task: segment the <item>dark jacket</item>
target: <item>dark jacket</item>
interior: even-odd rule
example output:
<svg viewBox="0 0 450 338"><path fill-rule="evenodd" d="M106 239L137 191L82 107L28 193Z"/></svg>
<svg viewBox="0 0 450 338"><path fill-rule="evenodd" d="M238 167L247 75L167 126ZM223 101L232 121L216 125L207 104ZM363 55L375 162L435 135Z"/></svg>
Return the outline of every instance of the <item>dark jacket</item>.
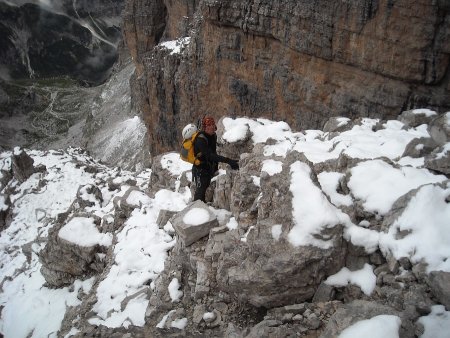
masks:
<svg viewBox="0 0 450 338"><path fill-rule="evenodd" d="M194 154L198 157L201 162L199 166L195 165L193 166L198 170L207 171L211 175L213 175L217 169L219 162L229 163L229 159L225 157L221 156L216 153L217 141L217 134L209 135L201 131L194 142Z"/></svg>

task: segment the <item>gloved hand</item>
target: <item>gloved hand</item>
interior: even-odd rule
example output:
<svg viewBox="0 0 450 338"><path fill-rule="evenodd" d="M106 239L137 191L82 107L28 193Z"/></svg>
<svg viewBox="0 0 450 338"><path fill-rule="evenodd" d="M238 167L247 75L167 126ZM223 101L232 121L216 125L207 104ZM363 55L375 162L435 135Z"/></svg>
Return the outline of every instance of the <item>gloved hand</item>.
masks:
<svg viewBox="0 0 450 338"><path fill-rule="evenodd" d="M237 160L231 160L231 158L228 162L229 166L230 164L231 169L235 170L239 170L239 165Z"/></svg>

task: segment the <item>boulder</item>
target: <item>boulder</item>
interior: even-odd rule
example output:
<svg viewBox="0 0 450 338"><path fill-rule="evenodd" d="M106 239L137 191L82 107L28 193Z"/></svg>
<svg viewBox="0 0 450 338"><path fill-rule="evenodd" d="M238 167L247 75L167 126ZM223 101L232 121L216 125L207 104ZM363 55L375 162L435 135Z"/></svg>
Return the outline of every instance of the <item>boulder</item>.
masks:
<svg viewBox="0 0 450 338"><path fill-rule="evenodd" d="M433 294L439 302L445 306L447 311L450 311L450 272L438 271L432 271L429 275L427 282L430 287Z"/></svg>
<svg viewBox="0 0 450 338"><path fill-rule="evenodd" d="M11 203L10 199L8 195L2 194L0 192L0 232L4 228L7 222L7 219L11 209Z"/></svg>
<svg viewBox="0 0 450 338"><path fill-rule="evenodd" d="M109 234L103 234L98 231L101 221L100 217L90 214L78 214L70 216L67 220L60 219L58 224L53 227L49 232L49 238L45 247L40 253L40 260L42 264L41 272L49 286L54 287L60 287L71 284L75 279L89 276L102 271L105 265L103 258L105 252L112 241L112 236ZM96 229L87 235L84 233L87 229L90 231L89 225L94 225ZM74 235L79 237L77 240L69 239L71 231ZM83 233L82 239L78 234ZM88 227L83 226L88 223Z"/></svg>
<svg viewBox="0 0 450 338"><path fill-rule="evenodd" d="M329 285L324 282L322 282L317 289L315 293L312 301L313 303L322 302L327 302L332 300L334 296L335 292L335 290L333 286Z"/></svg>
<svg viewBox="0 0 450 338"><path fill-rule="evenodd" d="M176 215L177 212L163 209L159 211L158 217L156 223L158 224L159 228L163 228L172 217Z"/></svg>
<svg viewBox="0 0 450 338"><path fill-rule="evenodd" d="M217 281L219 288L241 300L257 307L271 307L284 305L294 302L302 302L312 298L320 284L326 277L339 271L344 265L346 249L342 235L342 225L338 224L319 230L312 236L319 241L327 239L329 246L323 247L310 244L294 245L289 239L289 233L295 225L293 213L293 199L291 189L291 165L296 164L311 168L311 165L302 154L293 152L286 158L282 172L272 175L261 175L259 187L253 184L256 189L249 194L243 194L242 189L249 185L252 170L248 170L247 165L253 168L258 161L250 157L242 162L243 166L233 185L233 194L239 197L240 203L233 203L232 209L233 214L241 216L256 199L256 211L253 222L245 232L241 228L241 218L237 230L227 232L220 240L221 253L218 259ZM308 183L320 187L312 170ZM279 236L273 235L274 225L279 225ZM240 237L235 234L240 231Z"/></svg>
<svg viewBox="0 0 450 338"><path fill-rule="evenodd" d="M155 193L161 189L166 189L174 191L179 188L182 188L189 185L190 181L182 171L179 174L172 172L163 166L162 158L169 155L169 153L164 153L153 158L152 161L152 167L151 165L152 174L150 178L149 192L152 197ZM189 163L185 162L186 166L187 170L190 170L191 166Z"/></svg>
<svg viewBox="0 0 450 338"><path fill-rule="evenodd" d="M115 197L113 201L114 207L114 228L116 229L120 228L129 217L134 209L141 207L143 201L149 200L148 195L136 187L132 186L127 190L123 196Z"/></svg>
<svg viewBox="0 0 450 338"><path fill-rule="evenodd" d="M420 125L425 124L429 124L431 120L435 117L436 117L437 113L433 111L426 109L411 109L413 110L404 111L399 115L398 120L403 123L408 127L410 128L414 128Z"/></svg>
<svg viewBox="0 0 450 338"><path fill-rule="evenodd" d="M380 315L393 315L400 316L399 312L390 307L374 302L360 300L356 300L338 309L330 319L325 329L319 338L338 337L343 330L359 321L371 318ZM406 325L403 322L402 325Z"/></svg>
<svg viewBox="0 0 450 338"><path fill-rule="evenodd" d="M76 198L78 203L81 208L92 207L96 205L99 207L101 206L101 202L103 202L103 198L101 190L95 185L93 184L86 184L88 185L80 186L77 192Z"/></svg>
<svg viewBox="0 0 450 338"><path fill-rule="evenodd" d="M330 117L326 122L323 128L324 133L325 132L342 132L347 131L352 129L354 124L352 120L348 118L342 117Z"/></svg>
<svg viewBox="0 0 450 338"><path fill-rule="evenodd" d="M225 175L221 175L217 176L216 181L214 192L213 202L215 207L222 209L230 210L231 201L234 199L231 195L231 191L234 173L231 171L227 171Z"/></svg>
<svg viewBox="0 0 450 338"><path fill-rule="evenodd" d="M422 157L428 154L433 151L436 147L437 145L432 138L415 138L408 143L402 156L403 157L410 156L408 157L417 158Z"/></svg>
<svg viewBox="0 0 450 338"><path fill-rule="evenodd" d="M201 299L210 291L210 287L209 274L208 274L211 269L208 263L204 260L197 260L196 267L197 275L196 279L196 283L194 293L194 298L197 299Z"/></svg>
<svg viewBox="0 0 450 338"><path fill-rule="evenodd" d="M21 184L25 181L34 173L34 169L33 165L34 161L25 151L15 149L14 153L12 157L12 169L13 175Z"/></svg>
<svg viewBox="0 0 450 338"><path fill-rule="evenodd" d="M450 140L450 112L440 115L432 120L428 126L428 131L433 140L439 145L443 145Z"/></svg>
<svg viewBox="0 0 450 338"><path fill-rule="evenodd" d="M447 144L437 148L427 156L425 158L425 162L424 166L431 170L437 171L446 175L450 175L450 148Z"/></svg>
<svg viewBox="0 0 450 338"><path fill-rule="evenodd" d="M12 175L11 170L8 170L0 169L0 190L3 190L11 179L12 179Z"/></svg>
<svg viewBox="0 0 450 338"><path fill-rule="evenodd" d="M178 213L172 220L173 227L185 246L189 246L204 237L208 235L211 229L219 225L217 218L215 215L204 202L197 200Z"/></svg>

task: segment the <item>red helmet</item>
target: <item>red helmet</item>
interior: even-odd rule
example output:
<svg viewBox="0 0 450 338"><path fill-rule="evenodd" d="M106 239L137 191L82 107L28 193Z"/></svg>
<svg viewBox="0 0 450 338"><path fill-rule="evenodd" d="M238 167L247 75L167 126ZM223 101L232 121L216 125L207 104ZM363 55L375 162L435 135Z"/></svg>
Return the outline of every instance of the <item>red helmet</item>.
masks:
<svg viewBox="0 0 450 338"><path fill-rule="evenodd" d="M214 118L210 116L205 116L202 120L202 129L204 129L208 126L212 126L216 127L216 126ZM214 128L216 129L218 128Z"/></svg>

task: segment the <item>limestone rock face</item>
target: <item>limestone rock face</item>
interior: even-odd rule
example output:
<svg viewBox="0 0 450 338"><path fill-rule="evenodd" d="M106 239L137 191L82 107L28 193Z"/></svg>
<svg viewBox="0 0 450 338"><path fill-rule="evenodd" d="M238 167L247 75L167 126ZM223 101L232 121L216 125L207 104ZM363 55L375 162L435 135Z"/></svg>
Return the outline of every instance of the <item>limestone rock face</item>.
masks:
<svg viewBox="0 0 450 338"><path fill-rule="evenodd" d="M444 113L450 107L449 84L449 43L450 29L449 8L442 2L418 1L412 4L406 0L393 2L363 1L294 1L290 0L249 2L236 0L162 1L129 0L127 4L124 33L137 67L134 85L138 92L133 99L144 113L151 137L152 153L173 149L179 136L173 133L187 123L206 113L215 115L262 117L286 121L296 129L319 128L329 116L394 118L404 110L425 106ZM162 53L153 47L162 39L168 40L187 35L186 27L192 27L188 34L191 38L189 45L182 54Z"/></svg>
<svg viewBox="0 0 450 338"><path fill-rule="evenodd" d="M131 55L135 62L138 75L142 75L144 71L142 66L143 60L150 50L162 40L170 40L188 35L198 3L196 0L178 0L180 1L160 0L150 1L146 0L126 1L123 17L123 32L126 43Z"/></svg>
<svg viewBox="0 0 450 338"><path fill-rule="evenodd" d="M127 42L127 46L130 51L131 56L137 61L137 66L138 74L142 71L142 67L139 66L142 55L153 48L159 41L164 31L165 25L165 18L167 11L162 0L158 0L154 1L128 1L126 3L123 15L123 28L124 38Z"/></svg>

